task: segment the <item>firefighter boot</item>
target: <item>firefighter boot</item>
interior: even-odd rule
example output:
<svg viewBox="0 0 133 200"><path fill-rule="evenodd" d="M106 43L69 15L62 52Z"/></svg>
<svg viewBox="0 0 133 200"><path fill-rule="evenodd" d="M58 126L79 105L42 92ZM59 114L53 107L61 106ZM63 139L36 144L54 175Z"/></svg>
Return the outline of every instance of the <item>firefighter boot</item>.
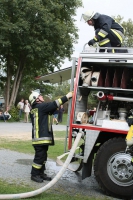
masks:
<svg viewBox="0 0 133 200"><path fill-rule="evenodd" d="M40 176L43 180L50 181L52 180L51 177L48 177L47 174L44 173L44 172L46 169L45 165L46 161L44 161L44 162L41 169L40 170Z"/></svg>
<svg viewBox="0 0 133 200"><path fill-rule="evenodd" d="M43 180L50 181L52 180L52 178L47 176L47 174L43 173L41 174L40 175L40 176Z"/></svg>
<svg viewBox="0 0 133 200"><path fill-rule="evenodd" d="M31 180L36 181L34 182L42 183L43 182L43 178L39 175L33 176L32 174L31 176Z"/></svg>

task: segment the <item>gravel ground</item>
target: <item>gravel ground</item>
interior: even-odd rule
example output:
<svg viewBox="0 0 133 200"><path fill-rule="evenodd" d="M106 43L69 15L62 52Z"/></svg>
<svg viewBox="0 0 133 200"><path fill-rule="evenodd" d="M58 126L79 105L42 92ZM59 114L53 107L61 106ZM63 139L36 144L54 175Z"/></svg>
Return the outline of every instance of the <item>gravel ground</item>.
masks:
<svg viewBox="0 0 133 200"><path fill-rule="evenodd" d="M2 179L10 183L16 183L20 185L27 185L34 188L35 189L42 187L48 183L46 181L42 183L37 183L30 180L30 176L31 166L33 158L33 155L21 153L4 149L0 149L0 156L1 160L0 165L0 169L2 169L0 175L0 179ZM67 193L71 195L80 194L84 194L82 195L91 197L89 196L100 198L105 198L111 200L119 200L116 198L108 197L102 192L97 183L93 173L91 177L84 179L86 180L81 180L81 172L76 173L69 171L71 170L66 170L64 174L63 174L61 178L50 190L57 193ZM11 137L9 136L16 137L24 135L23 136L23 137L28 134L28 136L30 139L31 133L31 124L13 123L0 123L0 135L2 138L4 133L6 138L7 137ZM47 167L47 174L50 176L55 177L58 172L60 171L61 167L62 166L56 166L55 162L51 160L49 160L48 159L46 169ZM62 130L66 130L66 128L67 127L58 125L59 126L54 126L54 131L55 129ZM9 132L10 129L10 134Z"/></svg>
<svg viewBox="0 0 133 200"><path fill-rule="evenodd" d="M0 159L1 157L0 167L2 170L0 174L0 179L2 179L9 183L16 183L19 185L27 185L36 189L42 187L48 183L46 181L42 183L37 183L30 180L30 174L33 155L25 154L3 149L1 149L0 152ZM102 193L93 175L89 178L84 179L86 180L81 180L81 173L75 173L68 170L67 169L61 178L51 189L51 191L58 193L67 193L71 195L79 194L83 194L84 196L88 196L106 198L111 200L112 198L108 197ZM56 166L55 162L51 160L48 160L46 168L47 168L47 174L50 176L54 177L58 173L61 168L60 166Z"/></svg>

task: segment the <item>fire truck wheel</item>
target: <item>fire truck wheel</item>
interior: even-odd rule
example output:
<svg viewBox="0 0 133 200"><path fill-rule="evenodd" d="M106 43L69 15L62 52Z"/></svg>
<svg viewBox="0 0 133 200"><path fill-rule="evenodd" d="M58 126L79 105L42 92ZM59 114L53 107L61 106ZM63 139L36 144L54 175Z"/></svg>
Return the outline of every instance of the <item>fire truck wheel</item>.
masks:
<svg viewBox="0 0 133 200"><path fill-rule="evenodd" d="M130 198L133 190L133 179L132 181L133 173L133 168L130 162L131 162L131 157L130 155L125 153L126 146L125 139L123 138L114 138L105 142L99 149L96 156L94 163L94 171L96 179L102 189L107 195L111 195L120 198Z"/></svg>

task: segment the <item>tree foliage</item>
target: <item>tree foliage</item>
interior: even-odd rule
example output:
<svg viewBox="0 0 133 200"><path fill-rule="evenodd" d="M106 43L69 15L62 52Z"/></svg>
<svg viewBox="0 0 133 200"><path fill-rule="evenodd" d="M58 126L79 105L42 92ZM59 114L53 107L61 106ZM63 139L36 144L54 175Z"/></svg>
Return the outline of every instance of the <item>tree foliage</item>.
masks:
<svg viewBox="0 0 133 200"><path fill-rule="evenodd" d="M128 21L124 21L123 19L125 19L119 15L116 17L114 17L116 21L120 23L123 27L125 30L125 34L124 32L125 37L123 42L123 46L132 47L133 47L133 23L132 19L128 19Z"/></svg>
<svg viewBox="0 0 133 200"><path fill-rule="evenodd" d="M60 67L60 62L62 62L67 56L69 59L73 51L73 45L77 40L78 36L73 17L76 15L76 10L81 4L81 0L53 0L55 1L49 0L1 0L0 3L0 60L4 75L2 82L5 94L6 105L10 105L14 104L17 96L18 91L20 87L21 80L26 80L26 75L29 79L28 83L30 84L30 80L34 77L39 74L44 74L49 71L53 71L55 67Z"/></svg>
<svg viewBox="0 0 133 200"><path fill-rule="evenodd" d="M63 83L59 85L57 84L58 85L54 85L54 88L52 94L52 99L54 100L67 94L70 90L70 81L63 81L65 82L61 82Z"/></svg>
<svg viewBox="0 0 133 200"><path fill-rule="evenodd" d="M71 81L70 80L62 82L62 84L57 84L53 85L53 92L51 93L52 95L51 96L51 100L55 100L61 97L66 95L70 90L70 87ZM65 111L66 113L68 109L68 102L66 102L63 106L63 107Z"/></svg>

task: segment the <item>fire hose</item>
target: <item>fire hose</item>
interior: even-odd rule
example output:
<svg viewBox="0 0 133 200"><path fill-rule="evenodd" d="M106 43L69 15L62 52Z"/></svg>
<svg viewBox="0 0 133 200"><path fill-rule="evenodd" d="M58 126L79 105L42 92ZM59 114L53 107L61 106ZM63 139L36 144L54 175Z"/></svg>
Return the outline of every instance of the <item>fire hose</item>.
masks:
<svg viewBox="0 0 133 200"><path fill-rule="evenodd" d="M0 195L0 199L19 199L32 197L40 194L52 187L61 177L67 168L72 159L73 156L80 140L82 135L83 135L83 132L81 131L79 131L76 138L74 143L66 160L64 164L61 169L53 179L46 185L36 190L30 192L15 194L2 194Z"/></svg>

